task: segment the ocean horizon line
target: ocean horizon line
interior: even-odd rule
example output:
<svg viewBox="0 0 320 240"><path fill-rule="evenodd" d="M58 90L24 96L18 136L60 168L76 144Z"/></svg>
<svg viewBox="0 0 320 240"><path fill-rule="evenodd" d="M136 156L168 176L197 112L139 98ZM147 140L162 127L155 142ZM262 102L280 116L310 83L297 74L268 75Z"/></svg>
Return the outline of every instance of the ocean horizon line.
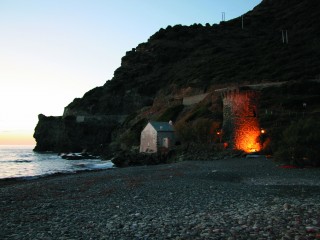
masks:
<svg viewBox="0 0 320 240"><path fill-rule="evenodd" d="M32 149L36 146L35 145L23 144L0 144L0 149L16 149L23 148Z"/></svg>

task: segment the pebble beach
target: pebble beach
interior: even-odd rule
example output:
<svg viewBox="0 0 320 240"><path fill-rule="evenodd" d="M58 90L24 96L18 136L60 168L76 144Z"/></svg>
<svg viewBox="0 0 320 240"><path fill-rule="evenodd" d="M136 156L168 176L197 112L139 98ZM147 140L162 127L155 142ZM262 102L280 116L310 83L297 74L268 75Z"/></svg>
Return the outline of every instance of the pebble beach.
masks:
<svg viewBox="0 0 320 240"><path fill-rule="evenodd" d="M209 161L188 161L164 165L118 168L108 170L84 172L75 174L61 175L25 181L0 181L0 239L147 239L289 239L320 239L320 169L287 169L278 167L271 159L261 158L244 158Z"/></svg>

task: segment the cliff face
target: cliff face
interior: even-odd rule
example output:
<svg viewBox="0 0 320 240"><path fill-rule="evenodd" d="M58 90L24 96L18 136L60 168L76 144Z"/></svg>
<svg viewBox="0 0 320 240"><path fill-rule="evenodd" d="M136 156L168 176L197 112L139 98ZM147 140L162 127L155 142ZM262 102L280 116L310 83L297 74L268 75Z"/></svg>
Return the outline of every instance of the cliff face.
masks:
<svg viewBox="0 0 320 240"><path fill-rule="evenodd" d="M39 121L35 129L34 138L37 139L37 144L34 150L37 151L72 152L80 152L84 150L87 150L92 152L101 153L111 139L111 133L117 125L116 121L112 119L105 121L101 119L91 118L77 118L73 116L71 117L47 117L40 114L39 117Z"/></svg>
<svg viewBox="0 0 320 240"><path fill-rule="evenodd" d="M87 92L82 98L76 99L66 107L64 117L53 120L44 116L40 117L34 136L37 142L36 150L40 151L47 150L62 151L85 148L91 149L100 144L108 145L111 140L111 133L122 123L119 119L137 112L141 112L143 108L153 106L162 99L170 101L179 93L179 98L191 93L182 89L191 89L196 94L207 92L218 86L240 85L257 83L313 79L319 77L320 51L320 23L317 18L320 8L320 2L316 0L265 0L254 9L243 16L243 29L241 17L214 25L207 24L203 26L198 24L187 26L178 25L161 29L146 42L127 52L122 59L121 66L115 71L113 79L106 82L104 86L98 87ZM77 117L93 116L96 121L90 123L76 122ZM282 29L287 31L288 38L283 42ZM98 121L99 117L111 116L117 118L103 118L105 121ZM98 137L101 132L106 132L105 136ZM74 137L70 132L77 132Z"/></svg>

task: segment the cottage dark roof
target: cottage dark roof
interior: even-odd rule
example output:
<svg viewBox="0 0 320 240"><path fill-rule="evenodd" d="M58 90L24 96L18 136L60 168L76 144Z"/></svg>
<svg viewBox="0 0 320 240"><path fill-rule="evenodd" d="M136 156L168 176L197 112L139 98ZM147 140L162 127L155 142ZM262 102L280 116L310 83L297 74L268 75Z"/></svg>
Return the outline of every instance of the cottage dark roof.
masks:
<svg viewBox="0 0 320 240"><path fill-rule="evenodd" d="M154 128L157 132L170 132L174 131L174 129L172 125L167 122L150 122L150 123Z"/></svg>

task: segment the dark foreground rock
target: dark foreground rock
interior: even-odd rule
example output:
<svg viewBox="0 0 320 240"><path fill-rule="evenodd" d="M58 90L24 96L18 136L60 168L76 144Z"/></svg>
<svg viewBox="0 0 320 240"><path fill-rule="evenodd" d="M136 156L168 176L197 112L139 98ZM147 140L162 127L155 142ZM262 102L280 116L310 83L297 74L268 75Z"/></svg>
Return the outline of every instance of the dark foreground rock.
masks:
<svg viewBox="0 0 320 240"><path fill-rule="evenodd" d="M141 166L146 165L153 165L169 163L170 159L174 156L175 152L171 151L163 153L152 153L154 154L146 153L135 153L124 151L115 154L111 161L117 167Z"/></svg>
<svg viewBox="0 0 320 240"><path fill-rule="evenodd" d="M71 160L75 160L92 159L97 159L100 157L96 156L86 153L69 153L67 154L60 154L60 155L62 159Z"/></svg>
<svg viewBox="0 0 320 240"><path fill-rule="evenodd" d="M0 185L0 239L144 239L282 239L318 239L320 232L320 173L320 169L285 169L277 167L268 159L255 158L251 159L228 159L209 162L191 161L164 165L131 167L91 173L84 173L54 177L19 183Z"/></svg>

